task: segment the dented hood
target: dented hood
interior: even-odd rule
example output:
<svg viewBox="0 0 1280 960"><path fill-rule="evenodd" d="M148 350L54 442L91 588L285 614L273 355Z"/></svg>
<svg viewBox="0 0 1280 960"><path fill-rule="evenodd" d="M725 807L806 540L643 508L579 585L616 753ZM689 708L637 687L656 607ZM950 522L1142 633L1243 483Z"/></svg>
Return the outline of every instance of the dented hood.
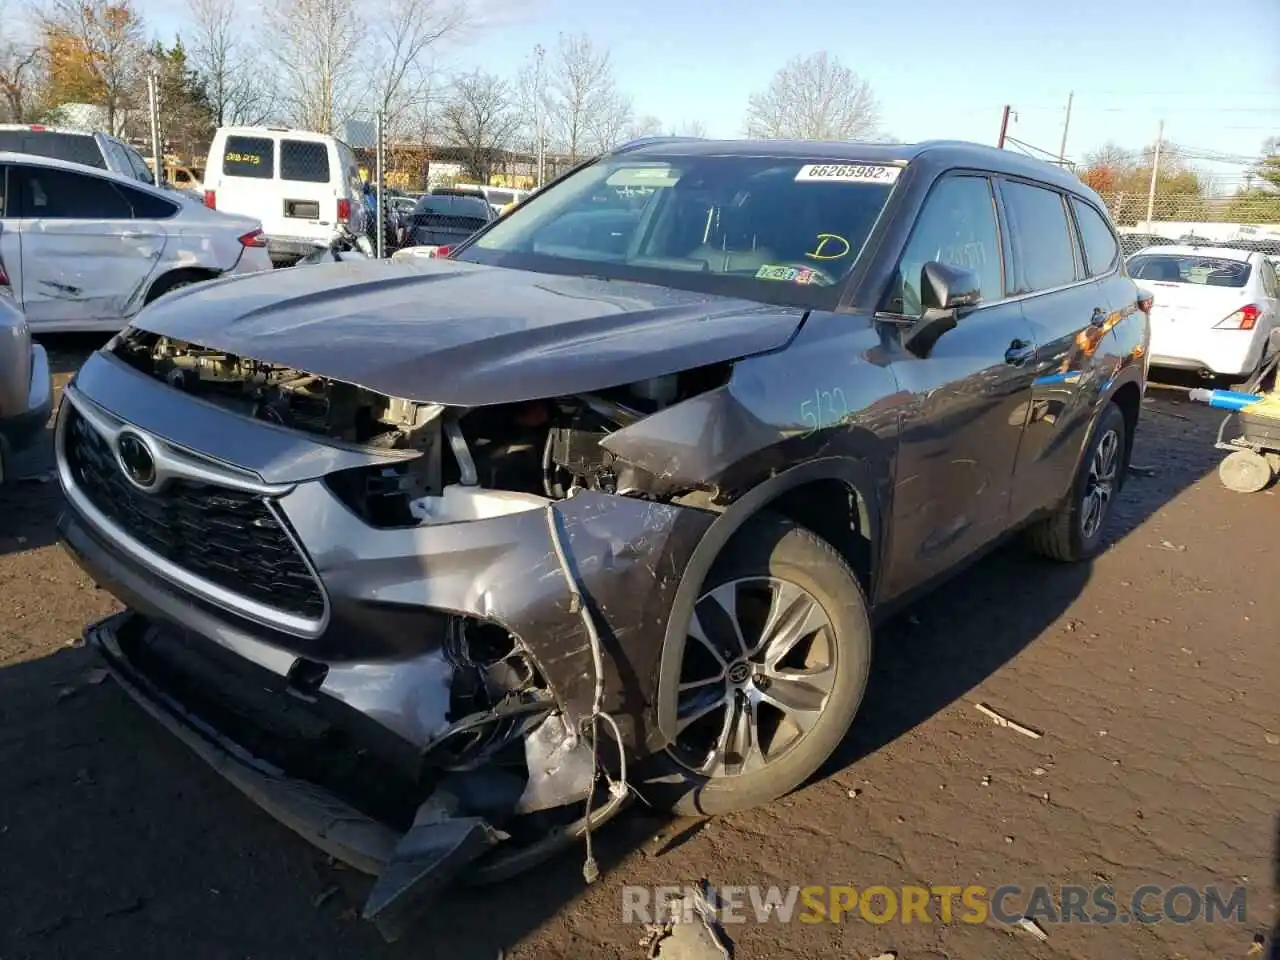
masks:
<svg viewBox="0 0 1280 960"><path fill-rule="evenodd" d="M542 274L446 260L399 261L366 261L296 267L188 287L163 298L137 315L134 325L148 331L252 359L287 366L413 400L469 407L590 391L773 350L786 344L804 316L801 310L629 282Z"/></svg>

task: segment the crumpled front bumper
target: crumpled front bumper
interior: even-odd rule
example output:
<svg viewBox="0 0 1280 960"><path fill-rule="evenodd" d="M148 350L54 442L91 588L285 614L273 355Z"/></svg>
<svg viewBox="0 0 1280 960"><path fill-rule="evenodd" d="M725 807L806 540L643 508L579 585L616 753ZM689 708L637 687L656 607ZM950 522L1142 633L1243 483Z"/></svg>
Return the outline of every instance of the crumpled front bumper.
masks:
<svg viewBox="0 0 1280 960"><path fill-rule="evenodd" d="M145 634L157 628L136 612L126 611L87 627L85 641L101 655L113 677L135 702L244 794L287 827L329 855L377 879L364 906L363 916L374 923L388 940L396 940L412 925L424 906L450 882L493 882L520 872L579 839L586 832L608 821L624 808L630 796L616 783L604 802L582 818L511 854L496 850L507 837L474 809L476 801L467 799L467 785L483 782L473 775L439 781L408 824L392 824L368 814L321 785L296 776L233 739L157 681L146 657L138 655ZM543 722L559 732L555 716Z"/></svg>

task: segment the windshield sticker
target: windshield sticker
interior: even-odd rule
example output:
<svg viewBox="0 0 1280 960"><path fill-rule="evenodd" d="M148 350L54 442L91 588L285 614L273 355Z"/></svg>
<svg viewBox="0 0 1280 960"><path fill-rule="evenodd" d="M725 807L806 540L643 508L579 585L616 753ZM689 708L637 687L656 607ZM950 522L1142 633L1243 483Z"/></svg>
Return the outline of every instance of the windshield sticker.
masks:
<svg viewBox="0 0 1280 960"><path fill-rule="evenodd" d="M837 260L849 254L851 250L851 246L848 240L838 235L829 233L819 233L817 237L817 242L814 249L805 253L807 258L823 261Z"/></svg>
<svg viewBox="0 0 1280 960"><path fill-rule="evenodd" d="M653 188L674 186L679 181L679 175L673 172L668 165L652 166L626 167L615 171L604 181L611 187L643 187Z"/></svg>
<svg viewBox="0 0 1280 960"><path fill-rule="evenodd" d="M794 178L796 182L809 181L891 184L896 181L901 171L899 166L870 164L808 164L801 167Z"/></svg>
<svg viewBox="0 0 1280 960"><path fill-rule="evenodd" d="M770 280L803 284L820 283L822 278L813 270L782 265L765 265L760 267L755 276L758 279Z"/></svg>

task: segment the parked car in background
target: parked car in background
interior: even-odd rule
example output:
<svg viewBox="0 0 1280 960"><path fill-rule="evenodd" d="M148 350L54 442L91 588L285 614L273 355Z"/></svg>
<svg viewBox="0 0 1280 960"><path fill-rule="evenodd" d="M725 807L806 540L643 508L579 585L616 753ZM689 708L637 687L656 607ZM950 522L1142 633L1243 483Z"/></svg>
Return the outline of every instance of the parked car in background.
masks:
<svg viewBox="0 0 1280 960"><path fill-rule="evenodd" d="M154 185L153 171L141 154L122 140L103 133L93 133L36 125L11 125L0 125L0 152L22 153L81 164L112 172L146 184Z"/></svg>
<svg viewBox="0 0 1280 960"><path fill-rule="evenodd" d="M328 247L346 228L357 234L369 231L363 183L356 157L348 145L329 135L283 128L285 127L219 127L211 145L205 171L204 196L207 207L261 219L271 260L278 265L289 265L320 247Z"/></svg>
<svg viewBox="0 0 1280 960"><path fill-rule="evenodd" d="M163 190L101 169L23 154L0 153L0 182L7 185L0 202L0 253L14 297L36 332L117 330L144 305L177 288L209 279L271 268L259 220L215 212L179 192Z"/></svg>
<svg viewBox="0 0 1280 960"><path fill-rule="evenodd" d="M410 214L402 218L398 245L404 248L416 248L416 253L424 255L434 254L439 248L457 245L497 217L492 208L481 196L433 194L419 200Z"/></svg>
<svg viewBox="0 0 1280 960"><path fill-rule="evenodd" d="M1205 376L1240 381L1249 379L1280 346L1280 284L1273 264L1263 253L1224 246L1163 245L1146 248L1127 259L1129 275L1151 288L1156 298L1151 314L1151 367L1189 370Z"/></svg>
<svg viewBox="0 0 1280 960"><path fill-rule="evenodd" d="M583 165L531 203L487 224L443 259L350 262L263 275L165 297L84 364L64 393L55 451L66 502L59 529L69 553L128 608L86 632L124 687L243 790L329 853L379 877L362 912L392 938L458 872L489 880L529 868L616 813L633 791L682 814L712 815L766 803L804 783L830 757L864 702L876 622L1019 530L1039 552L1067 562L1096 556L1125 473L1144 394L1148 298L1124 272L1118 240L1099 197L1059 167L981 145L673 141L622 147ZM463 198L422 217L454 217Z"/></svg>
<svg viewBox="0 0 1280 960"><path fill-rule="evenodd" d="M50 367L45 349L32 339L29 327L12 294L3 261L0 259L0 486L13 476L14 456L34 444L42 434L51 414L53 393Z"/></svg>

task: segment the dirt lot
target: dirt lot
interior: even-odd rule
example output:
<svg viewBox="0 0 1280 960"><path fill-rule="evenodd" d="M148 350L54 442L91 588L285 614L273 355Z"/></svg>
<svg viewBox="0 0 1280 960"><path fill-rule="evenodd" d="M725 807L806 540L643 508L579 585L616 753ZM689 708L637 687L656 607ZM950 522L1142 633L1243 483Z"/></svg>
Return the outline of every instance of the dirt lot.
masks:
<svg viewBox="0 0 1280 960"><path fill-rule="evenodd" d="M1219 486L1211 442L1217 415L1162 393L1146 405L1134 461L1152 472L1132 479L1113 519L1111 548L1090 566L1067 568L1033 560L1015 546L990 557L883 631L864 714L826 777L772 807L703 824L667 824L641 811L603 833L602 881L585 889L576 855L499 889L450 897L411 939L389 948L355 916L368 882L335 866L243 799L138 710L111 682L96 683L94 656L71 645L85 623L113 607L53 544L57 483L38 481L51 459L41 450L22 465L35 478L0 493L0 781L0 957L345 958L644 957L640 928L621 923L621 884L683 884L705 876L714 884L1115 885L1122 903L1141 883L1246 886L1248 922L1053 927L1043 944L1024 931L987 924L740 924L729 928L740 958L870 957L893 949L902 960L1037 957L1242 957L1275 916L1280 798L1280 589L1266 587L1267 570L1280 569L1280 503L1272 493L1242 497ZM1045 733L1038 741L995 725L974 708L977 700ZM63 381L84 345L54 344Z"/></svg>

